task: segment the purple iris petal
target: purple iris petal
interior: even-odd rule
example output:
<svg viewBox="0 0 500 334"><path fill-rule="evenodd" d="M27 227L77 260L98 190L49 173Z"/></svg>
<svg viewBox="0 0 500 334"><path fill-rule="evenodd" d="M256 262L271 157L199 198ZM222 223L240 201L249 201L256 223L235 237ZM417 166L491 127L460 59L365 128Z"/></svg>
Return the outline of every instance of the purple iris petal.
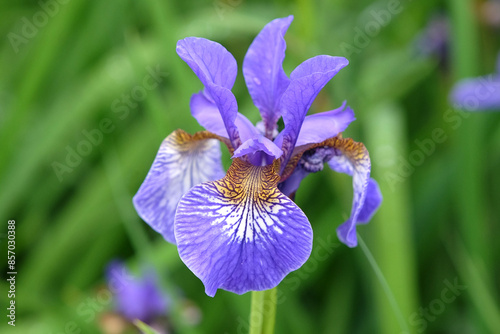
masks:
<svg viewBox="0 0 500 334"><path fill-rule="evenodd" d="M353 177L353 185L354 193L351 214L348 220L338 227L337 231L339 239L345 244L350 247L354 247L357 245L356 224L365 223L367 218L370 218L373 213L381 202L381 195L368 186L370 182L370 169L371 165L368 153L365 148L361 143L356 143L349 139L341 139L336 149L336 153L328 163L331 168L336 171L341 173L345 173ZM370 195L372 196L368 203L368 207L363 210L368 190L371 190Z"/></svg>
<svg viewBox="0 0 500 334"><path fill-rule="evenodd" d="M264 122L265 130L265 134L268 138L272 138L272 134L276 127L276 123L281 115L279 103L282 95L288 86L290 81L283 69L282 65L285 55L286 44L284 38L286 32L293 19L293 15L285 18L275 19L266 25L254 40L248 50L243 63L243 72L248 89L254 103L261 113Z"/></svg>
<svg viewBox="0 0 500 334"><path fill-rule="evenodd" d="M235 158L225 178L221 180L202 184L191 189L180 201L175 218L175 231L180 256L182 260L204 284L207 295L214 296L218 288L241 294L251 290L265 290L275 287L288 273L301 267L310 255L312 244L312 230L306 216L296 204L278 190L276 186L279 178L274 165L258 167Z"/></svg>
<svg viewBox="0 0 500 334"><path fill-rule="evenodd" d="M344 131L351 122L355 120L354 113L350 107L345 107L345 101L341 107L333 110L316 114L306 116L300 130L295 146L299 146L314 143L320 143L329 138L337 136L340 132Z"/></svg>
<svg viewBox="0 0 500 334"><path fill-rule="evenodd" d="M248 141L247 140L261 135L261 132L252 124L250 120L240 113L238 113L235 122L235 124L237 128L242 142Z"/></svg>
<svg viewBox="0 0 500 334"><path fill-rule="evenodd" d="M347 66L348 62L346 58L340 57L323 56L315 56L305 61L296 68L291 74L291 81L289 86L282 96L281 103L281 107L283 111L283 118L285 126L284 130L277 136L276 143L284 150L282 169L284 167L293 150L306 114L317 95L330 79L338 73L343 67Z"/></svg>
<svg viewBox="0 0 500 334"><path fill-rule="evenodd" d="M160 289L154 272L150 270L143 277L139 278L132 276L123 263L119 262L112 262L107 269L107 277L108 283L115 295L116 306L116 310L126 318L131 321L138 319L149 324L154 318L166 315L168 305L168 301L165 295Z"/></svg>
<svg viewBox="0 0 500 334"><path fill-rule="evenodd" d="M369 222L376 211L380 205L382 201L382 195L379 187L377 182L372 178L370 178L366 191L366 195L365 200L357 219L357 222L361 224L365 224Z"/></svg>
<svg viewBox="0 0 500 334"><path fill-rule="evenodd" d="M139 215L145 221L155 230L163 235L168 242L175 243L174 228L174 216L177 205L182 196L192 187L203 182L216 180L223 177L224 173L221 162L220 143L215 139L204 139L200 138L194 139L183 131L177 130L168 136L163 142L149 172L133 200L134 205Z"/></svg>
<svg viewBox="0 0 500 334"><path fill-rule="evenodd" d="M302 181L306 176L310 174L310 173L304 170L301 166L297 166L294 170L293 172L284 182L280 183L279 188L281 192L282 192L289 197L293 199L294 199L295 193L298 189Z"/></svg>
<svg viewBox="0 0 500 334"><path fill-rule="evenodd" d="M490 110L500 109L500 74L492 75L487 76L465 79L459 82L454 86L450 95L451 102L455 107L471 111Z"/></svg>
<svg viewBox="0 0 500 334"><path fill-rule="evenodd" d="M234 147L238 147L241 142L235 123L238 111L236 99L231 91L237 72L237 66L234 58L224 47L217 43L206 39L200 38L191 37L178 41L176 50L179 56L186 62L201 81L205 87L205 93L209 95L219 110L229 137Z"/></svg>
<svg viewBox="0 0 500 334"><path fill-rule="evenodd" d="M290 75L291 81L296 80L301 78L308 77L314 74L319 74L323 75L309 82L314 82L317 90L314 94L314 98L316 96L324 85L343 68L349 64L348 60L343 57L335 57L327 55L320 55L307 59L294 69ZM317 79L321 82L316 83Z"/></svg>
<svg viewBox="0 0 500 334"><path fill-rule="evenodd" d="M191 68L205 86L212 84L230 89L233 87L237 73L237 63L233 56L220 44L203 38L189 37L178 41L176 50L178 54Z"/></svg>
<svg viewBox="0 0 500 334"><path fill-rule="evenodd" d="M190 106L193 117L195 117L199 124L209 131L222 137L229 138L224 122L218 108L212 100L202 91L193 95L191 99ZM245 116L238 112L234 123L238 131L241 140L244 141L259 134L259 132Z"/></svg>
<svg viewBox="0 0 500 334"><path fill-rule="evenodd" d="M202 126L207 130L213 133L223 137L228 138L228 134L221 115L217 107L214 102L201 91L201 92L193 94L190 101L190 106L191 112L193 116L198 122Z"/></svg>

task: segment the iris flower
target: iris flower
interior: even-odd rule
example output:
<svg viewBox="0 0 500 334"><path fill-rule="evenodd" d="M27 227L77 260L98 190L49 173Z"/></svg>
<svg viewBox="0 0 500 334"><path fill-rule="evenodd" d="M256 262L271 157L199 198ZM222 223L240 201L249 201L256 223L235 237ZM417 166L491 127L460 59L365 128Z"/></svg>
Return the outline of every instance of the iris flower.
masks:
<svg viewBox="0 0 500 334"><path fill-rule="evenodd" d="M218 288L241 294L251 290L258 291L273 288L290 272L301 267L310 255L312 247L312 228L305 214L293 201L294 194L303 178L310 173L321 170L325 161L335 171L353 176L354 196L350 218L338 228L338 238L349 247L357 246L356 225L367 223L381 202L381 194L375 181L370 178L370 160L364 144L342 137L341 133L355 118L352 110L344 104L340 108L308 116L306 114L318 93L348 62L346 58L321 55L304 61L288 77L282 67L286 47L284 36L294 17L290 16L274 20L267 24L251 44L243 62L243 74L251 97L263 120L255 126L238 111L237 102L231 90L237 74L237 65L232 55L221 44L202 38L188 37L177 42L177 52L198 77L204 86L203 90L193 95L190 102L191 113L206 130L192 135L177 129L164 140L149 172L133 201L138 214L168 241L177 245L180 258L204 284L207 295L214 296ZM222 168L219 141L224 143L232 155L232 163L226 174ZM285 126L279 131L277 123L281 117Z"/></svg>
<svg viewBox="0 0 500 334"><path fill-rule="evenodd" d="M469 78L459 81L452 89L450 96L451 103L458 108L470 111L477 111L500 110L500 52L497 59L496 73L474 78Z"/></svg>
<svg viewBox="0 0 500 334"><path fill-rule="evenodd" d="M116 311L128 320L132 322L138 319L146 323L151 324L155 319L166 315L168 307L167 297L161 290L157 281L154 271L147 271L143 277L138 277L132 276L123 263L118 261L114 261L107 267L107 280L115 295L115 302Z"/></svg>

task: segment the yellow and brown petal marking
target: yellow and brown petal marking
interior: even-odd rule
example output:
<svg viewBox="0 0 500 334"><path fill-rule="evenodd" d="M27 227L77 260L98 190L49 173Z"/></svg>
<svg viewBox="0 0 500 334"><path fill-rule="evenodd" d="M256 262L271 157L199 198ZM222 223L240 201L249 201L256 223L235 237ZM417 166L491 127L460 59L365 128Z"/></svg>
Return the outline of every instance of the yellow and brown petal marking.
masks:
<svg viewBox="0 0 500 334"><path fill-rule="evenodd" d="M336 149L338 153L344 155L348 160L353 162L356 165L366 163L370 164L369 155L364 144L360 142L356 142L350 138L342 138L341 133L337 136L326 140L320 143L300 146L295 148L291 157L287 164L283 170L280 181L281 182L285 181L289 177L296 167L302 156L306 151L321 147L330 147Z"/></svg>
<svg viewBox="0 0 500 334"><path fill-rule="evenodd" d="M234 150L230 143L229 139L220 136L215 134L208 131L203 131L197 132L192 135L188 133L181 129L178 129L173 132L166 138L162 144L168 144L172 148L180 152L184 152L189 151L191 152L196 151L199 149L203 150L206 144L206 140L212 139L216 139L225 144L230 152L231 154Z"/></svg>
<svg viewBox="0 0 500 334"><path fill-rule="evenodd" d="M226 176L220 180L205 183L194 187L183 197L179 203L175 219L175 233L180 256L186 265L204 282L207 294L213 296L219 287L239 294L252 290L262 290L274 287L291 271L299 268L308 258L312 245L312 230L306 216L296 204L278 190L277 185L279 178L277 163L266 166L255 166L240 159L234 159Z"/></svg>
<svg viewBox="0 0 500 334"><path fill-rule="evenodd" d="M295 148L293 156L288 162L283 171L280 182L282 182L280 188L292 198L301 181L309 172L320 170L321 168L314 169L305 167L309 161L305 157L308 152L314 152L314 150L324 148L327 154L323 155L319 154L319 158L324 157L324 160L315 161L315 163L320 164L327 162L331 169L341 173L345 173L353 177L353 188L354 190L352 207L349 219L340 226L337 231L340 241L351 247L357 246L356 225L368 222L381 203L382 198L377 182L370 178L370 169L371 165L368 152L363 144L356 142L349 138L343 138L339 135L317 144L305 145ZM313 156L318 154L313 153ZM300 161L301 166L298 165Z"/></svg>
<svg viewBox="0 0 500 334"><path fill-rule="evenodd" d="M145 180L132 201L138 213L153 229L162 234L167 241L175 243L173 223L176 207L181 197L192 187L203 182L216 180L223 177L224 171L221 162L221 157L219 137L206 131L191 135L182 130L176 130L167 137L162 143L155 159Z"/></svg>

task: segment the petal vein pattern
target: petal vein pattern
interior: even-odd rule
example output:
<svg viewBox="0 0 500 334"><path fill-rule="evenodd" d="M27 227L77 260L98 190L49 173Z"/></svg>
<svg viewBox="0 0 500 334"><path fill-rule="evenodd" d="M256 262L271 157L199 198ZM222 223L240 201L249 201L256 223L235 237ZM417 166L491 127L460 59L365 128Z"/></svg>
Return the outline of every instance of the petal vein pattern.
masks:
<svg viewBox="0 0 500 334"><path fill-rule="evenodd" d="M192 136L181 130L176 130L164 140L146 178L133 200L136 210L143 220L147 222L153 229L162 234L167 241L175 243L174 230L173 226L175 210L180 199L189 189L198 184L220 178L225 174L222 167L220 145L217 139L209 138L210 134L205 132L198 133Z"/></svg>
<svg viewBox="0 0 500 334"><path fill-rule="evenodd" d="M347 59L340 57L323 56L314 57L305 61L296 68L291 74L291 82L281 99L281 105L285 127L275 140L276 144L281 147L284 153L281 158L283 169L285 167L295 146L302 125L306 116L306 114L317 95L330 79L331 79L344 67L348 65Z"/></svg>
<svg viewBox="0 0 500 334"><path fill-rule="evenodd" d="M202 184L191 189L180 201L175 218L175 231L180 257L189 268L204 282L207 295L214 296L219 287L240 294L252 290L263 290L273 288L290 272L299 268L309 257L312 246L312 230L306 216L296 204L278 190L276 186L279 179L277 164L259 167L235 158L226 176L220 180Z"/></svg>
<svg viewBox="0 0 500 334"><path fill-rule="evenodd" d="M205 91L210 97L219 111L233 147L237 147L241 142L235 123L238 111L237 102L231 90L235 80L237 72L236 60L221 44L202 38L189 37L182 40L178 41L176 50L178 54L188 65L198 77L205 87Z"/></svg>
<svg viewBox="0 0 500 334"><path fill-rule="evenodd" d="M272 133L281 114L279 103L281 96L288 86L290 81L283 69L282 65L285 55L286 44L284 38L286 32L293 19L293 15L288 17L274 20L265 26L250 46L243 62L243 72L248 89L254 103L262 115L266 136L272 139Z"/></svg>

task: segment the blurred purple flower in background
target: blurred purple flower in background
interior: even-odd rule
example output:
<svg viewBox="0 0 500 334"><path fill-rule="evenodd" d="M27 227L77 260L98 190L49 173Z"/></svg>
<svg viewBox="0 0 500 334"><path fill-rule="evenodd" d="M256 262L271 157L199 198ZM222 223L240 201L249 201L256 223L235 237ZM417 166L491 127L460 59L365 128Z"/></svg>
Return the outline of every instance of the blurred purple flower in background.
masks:
<svg viewBox="0 0 500 334"><path fill-rule="evenodd" d="M191 37L178 41L177 53L189 66L204 85L204 89L192 96L190 104L192 114L207 131L190 135L181 130L176 130L165 139L145 180L134 198L134 204L139 215L168 241L177 244L181 260L203 281L207 295L214 296L218 288L241 294L251 290L265 290L275 287L288 273L301 267L310 256L312 245L312 229L307 217L292 199L302 179L310 173L320 171L326 161L333 170L353 176L354 196L350 218L337 229L339 240L351 247L357 246L356 225L368 222L380 204L382 198L376 182L370 178L370 160L365 145L341 137L341 133L355 119L353 111L344 104L340 108L322 113L305 116L319 92L349 62L345 58L322 55L306 60L287 76L282 67L286 46L284 36L294 17L290 16L275 20L266 25L250 46L243 63L243 74L250 94L263 119L256 127L239 111L235 97L231 91L237 72L236 60L222 45L206 39ZM231 152L233 161L225 176L222 166L219 141L223 142ZM279 131L277 121L283 118L284 128Z"/></svg>
<svg viewBox="0 0 500 334"><path fill-rule="evenodd" d="M129 272L124 263L118 261L114 261L108 266L106 274L108 283L115 297L115 311L131 322L138 319L147 324L152 324L156 319L166 316L169 304L167 296L162 291L157 281L156 275L153 269L146 270L143 276L139 277L134 276Z"/></svg>
<svg viewBox="0 0 500 334"><path fill-rule="evenodd" d="M496 73L474 78L463 79L455 84L450 94L450 102L457 108L470 111L483 111L500 110L500 52L497 59Z"/></svg>
<svg viewBox="0 0 500 334"><path fill-rule="evenodd" d="M416 38L414 44L417 54L424 57L436 57L442 65L446 67L449 52L450 28L449 20L447 16L441 14L437 14L432 16L426 27L423 30Z"/></svg>

